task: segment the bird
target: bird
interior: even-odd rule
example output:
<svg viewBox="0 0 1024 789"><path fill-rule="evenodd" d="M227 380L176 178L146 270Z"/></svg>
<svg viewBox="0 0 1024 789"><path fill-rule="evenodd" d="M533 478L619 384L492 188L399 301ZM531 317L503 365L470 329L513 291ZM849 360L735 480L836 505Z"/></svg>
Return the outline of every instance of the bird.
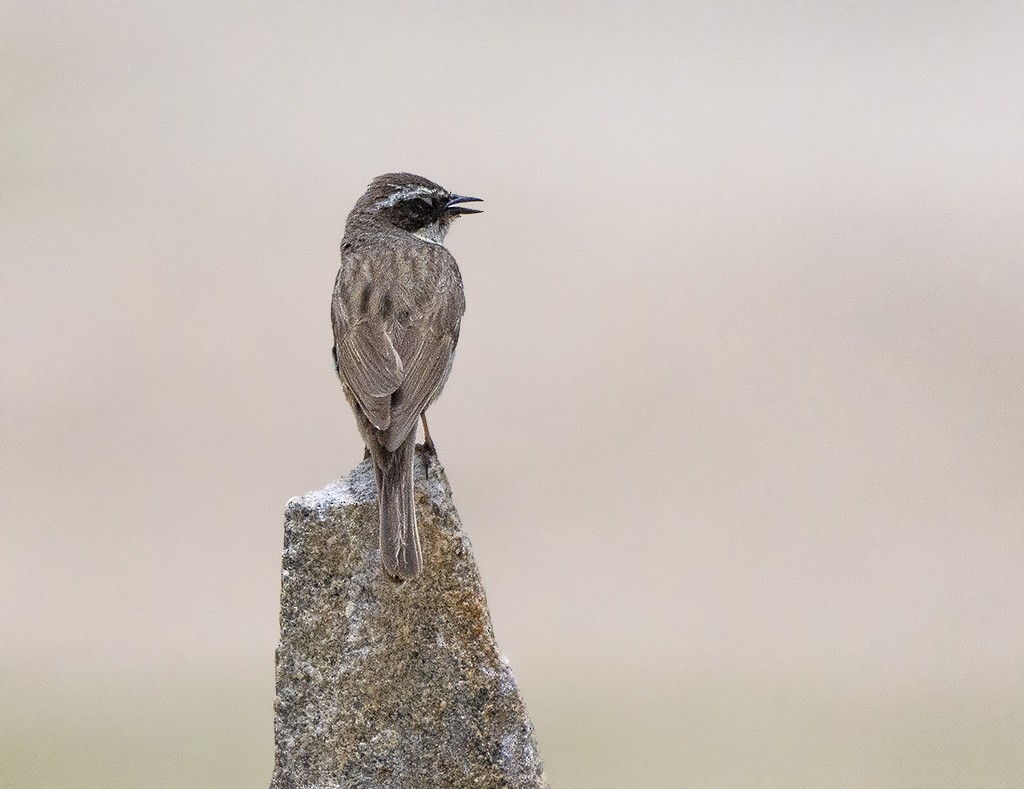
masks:
<svg viewBox="0 0 1024 789"><path fill-rule="evenodd" d="M417 422L422 419L425 450L437 456L424 413L440 395L450 373L466 303L458 264L443 242L451 225L459 216L481 212L464 204L482 200L454 193L421 176L400 172L376 176L347 216L341 247L341 261L332 296L331 311L334 365L375 471L378 496L381 562L384 572L395 581L409 581L421 573L423 562L413 500L413 468Z"/></svg>

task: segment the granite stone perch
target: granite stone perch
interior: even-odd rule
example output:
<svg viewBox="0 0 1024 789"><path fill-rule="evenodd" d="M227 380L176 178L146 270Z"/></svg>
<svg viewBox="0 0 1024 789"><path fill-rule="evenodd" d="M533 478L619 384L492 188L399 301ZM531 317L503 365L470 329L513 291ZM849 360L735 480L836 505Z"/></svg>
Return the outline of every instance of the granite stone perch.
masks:
<svg viewBox="0 0 1024 789"><path fill-rule="evenodd" d="M344 479L289 502L285 522L279 644L276 657L275 760L271 789L458 789L462 787L548 787L529 718L507 661L498 652L477 567L453 502L446 476L436 457L418 450L415 459L415 498L424 555L424 573L411 581L397 584L381 571L375 477L372 462L366 459Z"/></svg>

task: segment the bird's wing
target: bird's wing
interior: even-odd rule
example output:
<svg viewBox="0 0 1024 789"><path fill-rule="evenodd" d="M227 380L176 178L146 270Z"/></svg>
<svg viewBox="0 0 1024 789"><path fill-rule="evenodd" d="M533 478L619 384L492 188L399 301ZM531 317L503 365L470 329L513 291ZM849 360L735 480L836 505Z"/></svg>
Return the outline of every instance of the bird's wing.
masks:
<svg viewBox="0 0 1024 789"><path fill-rule="evenodd" d="M391 423L383 437L383 442L388 451L394 451L415 427L416 422L420 415L440 394L451 367L458 335L458 321L447 330L439 332L432 331L429 325L413 326L403 332L398 347L399 354L403 360L405 374L401 385L391 398Z"/></svg>
<svg viewBox="0 0 1024 789"><path fill-rule="evenodd" d="M392 338L404 369L401 385L392 396L391 409L391 424L383 437L386 448L393 452L415 427L418 418L440 394L450 371L459 334L460 322L465 309L465 302L461 279L456 263L448 251L437 245L431 251L434 255L438 279L429 301L422 305L423 311Z"/></svg>
<svg viewBox="0 0 1024 789"><path fill-rule="evenodd" d="M390 338L383 328L352 315L344 293L336 286L331 310L335 341L335 355L339 375L352 392L369 421L378 429L385 430L391 423L391 402L393 393L398 389L404 376L402 361Z"/></svg>
<svg viewBox="0 0 1024 789"><path fill-rule="evenodd" d="M352 327L339 340L336 334L336 343L339 373L354 394L367 417L376 428L386 430L392 423L392 395L399 388L404 376L402 362L388 335L382 330L367 323L362 323Z"/></svg>

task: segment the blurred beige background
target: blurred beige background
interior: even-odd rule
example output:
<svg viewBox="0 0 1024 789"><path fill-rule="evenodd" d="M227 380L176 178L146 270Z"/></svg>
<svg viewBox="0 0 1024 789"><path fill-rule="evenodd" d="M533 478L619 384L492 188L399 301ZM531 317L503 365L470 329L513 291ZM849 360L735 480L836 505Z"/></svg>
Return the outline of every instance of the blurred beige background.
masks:
<svg viewBox="0 0 1024 789"><path fill-rule="evenodd" d="M464 274L469 305L454 373L430 421L487 584L497 633L527 696L554 787L1024 786L1024 408L1024 11L1018 3L869 5L812 3L673 5L440 2L272 4L7 2L0 9L0 355L0 631L0 785L15 787L252 787L269 781L281 518L286 500L348 472L362 449L331 365L328 306L345 214L373 175L404 168L486 200L484 215L460 222L448 239Z"/></svg>

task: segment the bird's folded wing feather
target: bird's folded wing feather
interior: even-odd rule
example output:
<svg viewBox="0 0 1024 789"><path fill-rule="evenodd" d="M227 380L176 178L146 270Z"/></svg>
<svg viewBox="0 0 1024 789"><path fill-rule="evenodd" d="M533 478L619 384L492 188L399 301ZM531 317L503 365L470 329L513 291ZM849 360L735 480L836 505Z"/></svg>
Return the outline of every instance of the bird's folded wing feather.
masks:
<svg viewBox="0 0 1024 789"><path fill-rule="evenodd" d="M391 340L383 329L366 322L361 322L354 325L348 325L346 331L336 332L336 343L339 371L345 382L352 391L370 422L380 430L386 430L392 423L392 394L399 388L404 377L403 363Z"/></svg>
<svg viewBox="0 0 1024 789"><path fill-rule="evenodd" d="M385 447L393 452L415 428L416 421L424 410L438 397L446 379L451 365L458 333L458 323L452 330L436 333L426 326L412 326L404 332L399 342L398 352L402 359L405 372L401 387L396 391L391 400L391 422L383 438Z"/></svg>

